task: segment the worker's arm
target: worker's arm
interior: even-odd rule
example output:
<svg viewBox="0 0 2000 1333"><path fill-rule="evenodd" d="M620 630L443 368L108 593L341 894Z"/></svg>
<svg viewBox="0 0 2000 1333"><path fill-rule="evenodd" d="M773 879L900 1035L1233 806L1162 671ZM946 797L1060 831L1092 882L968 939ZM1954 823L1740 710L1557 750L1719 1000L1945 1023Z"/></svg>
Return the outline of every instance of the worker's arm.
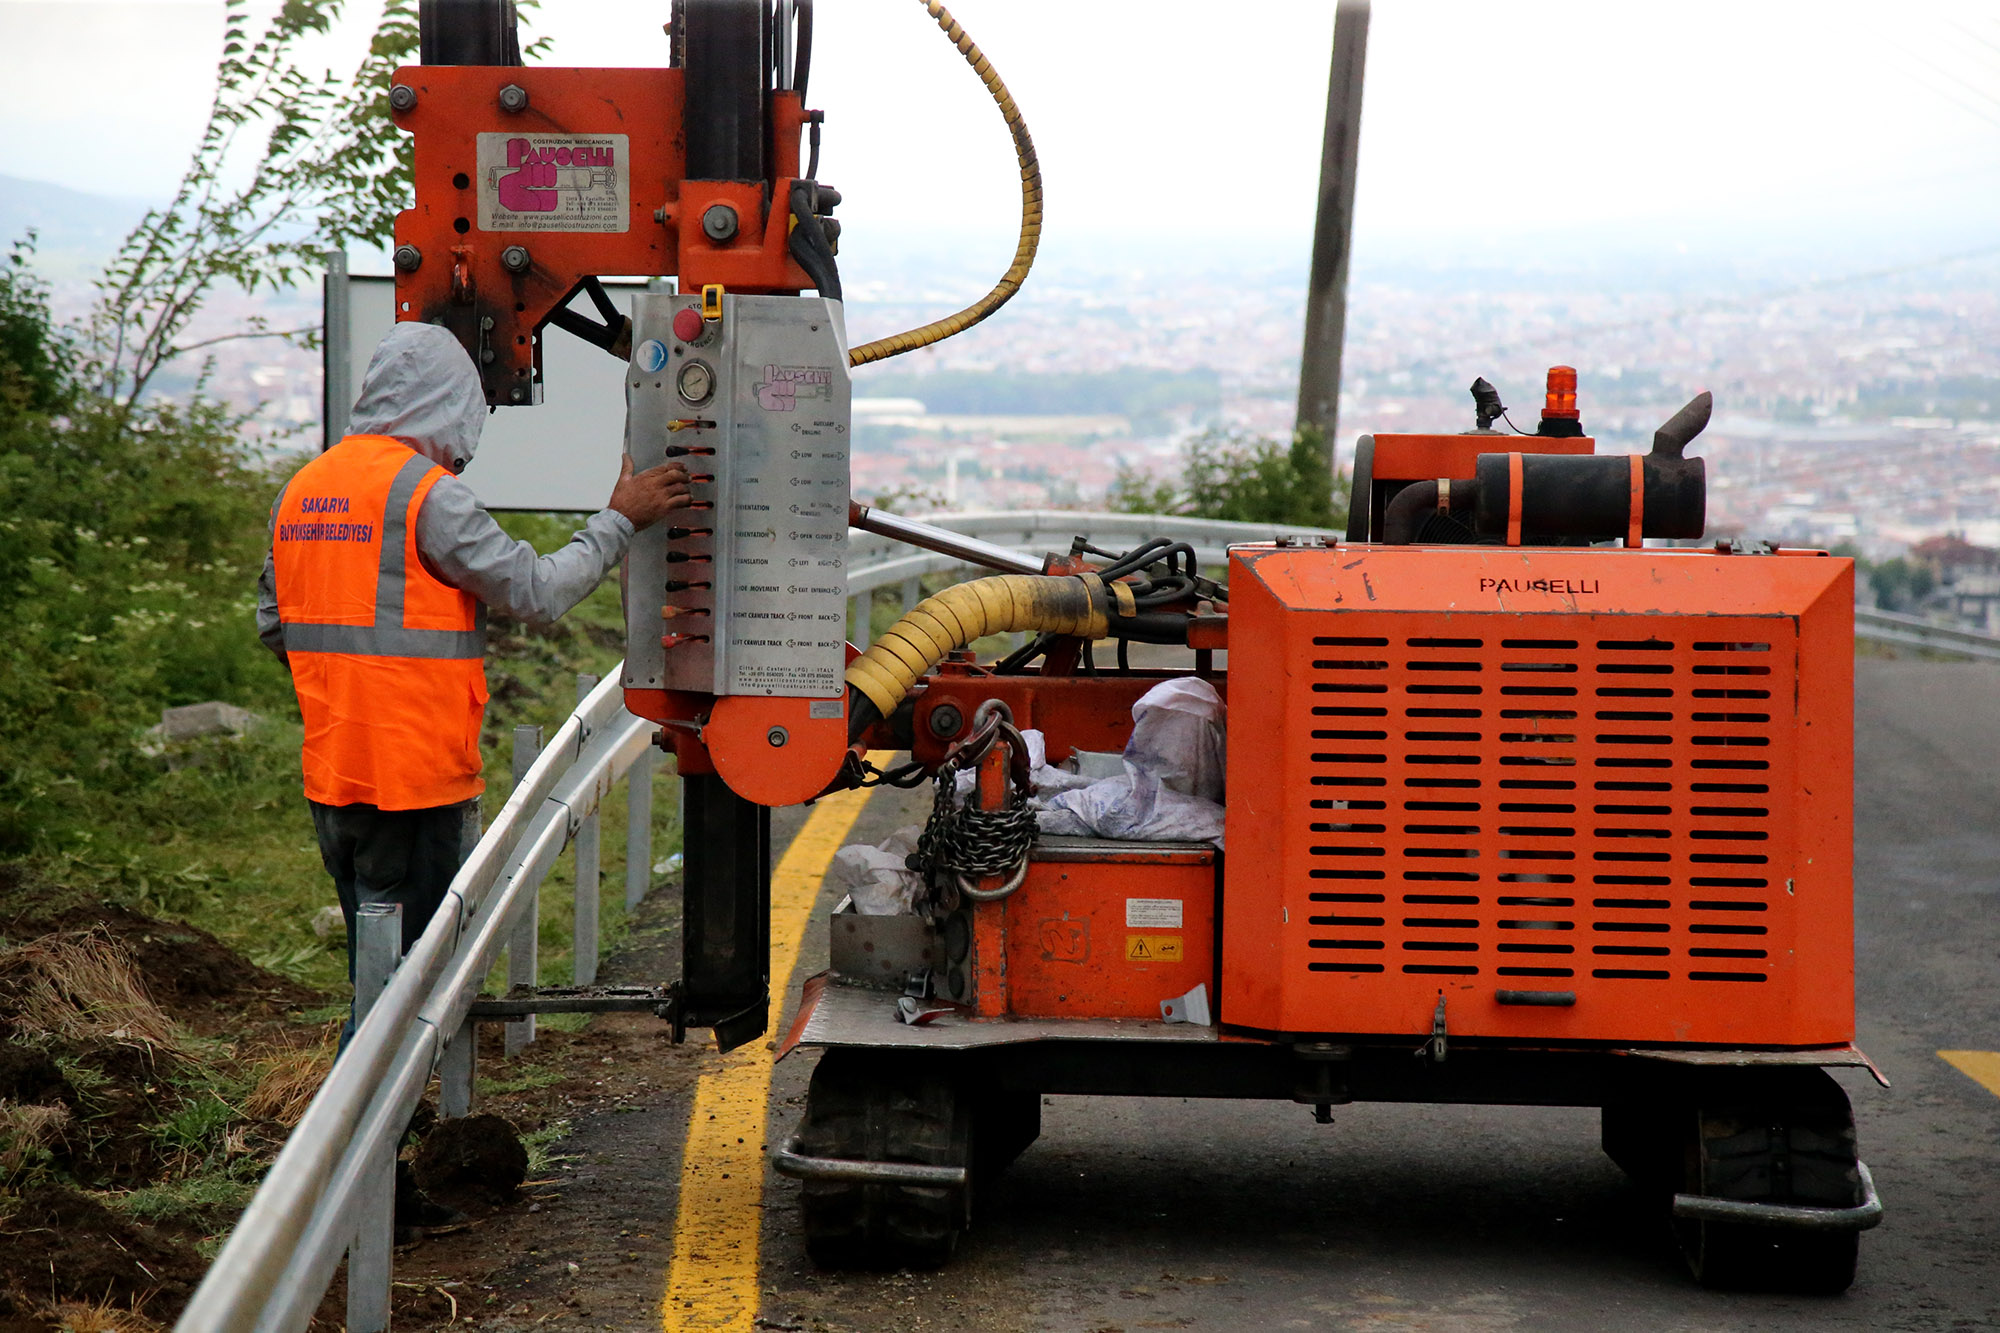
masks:
<svg viewBox="0 0 2000 1333"><path fill-rule="evenodd" d="M563 549L540 557L529 543L510 538L483 508L466 485L454 476L441 477L426 496L417 520L418 553L441 580L522 621L539 627L551 624L587 596L624 555L634 532L688 502L686 472L676 463L633 476L629 457L607 507L591 517Z"/></svg>
<svg viewBox="0 0 2000 1333"><path fill-rule="evenodd" d="M274 559L267 536L266 557L257 583L258 593L256 621L259 640L289 667L276 595ZM272 508L271 524L274 528L277 509L283 498L282 492Z"/></svg>

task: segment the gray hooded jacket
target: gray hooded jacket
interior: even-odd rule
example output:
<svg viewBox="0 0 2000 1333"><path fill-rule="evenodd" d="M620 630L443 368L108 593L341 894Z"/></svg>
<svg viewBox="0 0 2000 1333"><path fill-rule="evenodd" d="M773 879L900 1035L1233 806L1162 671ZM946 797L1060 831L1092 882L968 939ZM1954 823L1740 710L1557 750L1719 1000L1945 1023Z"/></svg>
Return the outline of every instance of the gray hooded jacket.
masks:
<svg viewBox="0 0 2000 1333"><path fill-rule="evenodd" d="M423 501L416 524L417 551L427 568L443 582L533 626L549 625L581 601L624 556L635 529L625 517L609 509L594 514L563 549L539 558L530 543L510 539L457 476L474 457L488 410L475 367L461 345L444 328L420 322L398 322L371 357L352 415L351 433L392 436L453 474L436 482ZM273 560L268 553L260 580L257 619L260 640L283 657L283 638L278 613Z"/></svg>

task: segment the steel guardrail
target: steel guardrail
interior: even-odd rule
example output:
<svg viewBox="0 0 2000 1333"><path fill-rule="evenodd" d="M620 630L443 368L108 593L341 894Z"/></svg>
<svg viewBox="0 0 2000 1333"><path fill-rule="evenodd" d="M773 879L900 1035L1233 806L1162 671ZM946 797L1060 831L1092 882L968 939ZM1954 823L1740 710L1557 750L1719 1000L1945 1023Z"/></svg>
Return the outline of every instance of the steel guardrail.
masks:
<svg viewBox="0 0 2000 1333"><path fill-rule="evenodd" d="M530 905L543 876L599 801L648 749L656 724L625 713L618 670L605 677L552 736L458 873L425 931L403 959L287 1141L176 1325L184 1333L289 1333L307 1326L355 1232L366 1165L392 1153L448 1042L472 1031L465 1021L481 985Z"/></svg>
<svg viewBox="0 0 2000 1333"><path fill-rule="evenodd" d="M1178 516L1057 510L1022 510L921 515L922 522L1028 554L1067 553L1072 539L1079 536L1106 549L1128 547L1157 536L1190 543L1202 565L1223 565L1229 546L1291 537L1310 542L1345 536L1337 530L1293 525L1237 522ZM847 563L851 637L857 648L866 648L871 634L868 602L878 588L902 585L905 612L922 596L920 581L924 575L975 568L955 556L912 548L891 538L856 530L850 532Z"/></svg>
<svg viewBox="0 0 2000 1333"><path fill-rule="evenodd" d="M1229 546L1290 536L1317 542L1322 537L1345 538L1340 530L1283 524L1238 522L1180 516L1057 510L1018 510L921 515L922 522L1034 555L1051 550L1066 553L1072 538L1079 535L1101 548L1122 547L1158 537L1188 542L1204 564L1221 564ZM963 567L965 563L950 556L915 550L893 539L852 530L848 548L849 590L852 596L917 575Z"/></svg>
<svg viewBox="0 0 2000 1333"><path fill-rule="evenodd" d="M1963 627L1943 625L1910 615L1857 606L1855 610L1855 637L1862 640L1960 655L1980 660L2000 661L2000 637Z"/></svg>
<svg viewBox="0 0 2000 1333"><path fill-rule="evenodd" d="M1223 563L1229 546L1289 536L1315 541L1326 535L1344 539L1343 533L1328 529L1171 516L1056 510L1020 510L921 516L923 522L1029 553L1066 550L1072 537L1080 534L1097 546L1127 544L1157 536L1189 541L1202 563ZM1982 660L2000 661L2000 636L1934 622L1916 616L1856 606L1854 633L1858 640L1925 649ZM859 531L849 534L848 582L850 598L935 573L968 567L952 556L917 550L890 539Z"/></svg>

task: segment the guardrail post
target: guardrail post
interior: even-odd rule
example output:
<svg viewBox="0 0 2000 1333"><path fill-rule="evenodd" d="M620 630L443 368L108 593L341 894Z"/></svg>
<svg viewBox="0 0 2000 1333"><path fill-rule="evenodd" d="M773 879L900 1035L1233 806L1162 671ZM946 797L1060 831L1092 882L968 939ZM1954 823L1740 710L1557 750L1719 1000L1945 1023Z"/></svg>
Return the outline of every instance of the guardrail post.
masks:
<svg viewBox="0 0 2000 1333"><path fill-rule="evenodd" d="M520 918L508 946L508 984L510 992L516 986L534 986L538 984L538 948L539 886L534 886L524 894ZM539 755L542 744L542 732L540 726L522 725L515 728L512 764L515 785L519 785ZM505 1033L505 1055L512 1057L535 1038L535 1016L531 1014L507 1023Z"/></svg>
<svg viewBox="0 0 2000 1333"><path fill-rule="evenodd" d="M872 613L873 593L871 589L849 599L852 609L850 616L850 640L857 649L866 650L870 645L872 637Z"/></svg>
<svg viewBox="0 0 2000 1333"><path fill-rule="evenodd" d="M472 1114L476 1100L476 1060L477 1026L469 1016L463 1021L444 1047L438 1066L440 1116L444 1119L461 1118Z"/></svg>
<svg viewBox="0 0 2000 1333"><path fill-rule="evenodd" d="M389 1326L394 1230L394 1203L397 1142L392 1139L367 1166L368 1177L359 1193L356 1233L349 1247L346 1327L352 1333L385 1333ZM356 976L354 1004L357 1028L386 986L402 956L401 904L363 903L357 909L355 958Z"/></svg>
<svg viewBox="0 0 2000 1333"><path fill-rule="evenodd" d="M908 614L922 599L921 579L916 576L904 580L901 590L902 608L904 614Z"/></svg>
<svg viewBox="0 0 2000 1333"><path fill-rule="evenodd" d="M601 850L599 812L594 808L579 821L574 843L573 983L579 987L593 984L597 975L599 960L600 854ZM579 673L577 680L577 699L580 706L599 682L597 675Z"/></svg>
<svg viewBox="0 0 2000 1333"><path fill-rule="evenodd" d="M657 747L652 747L635 761L628 774L628 820L627 824L625 906L629 913L642 901L650 886L652 854L653 773L661 753Z"/></svg>

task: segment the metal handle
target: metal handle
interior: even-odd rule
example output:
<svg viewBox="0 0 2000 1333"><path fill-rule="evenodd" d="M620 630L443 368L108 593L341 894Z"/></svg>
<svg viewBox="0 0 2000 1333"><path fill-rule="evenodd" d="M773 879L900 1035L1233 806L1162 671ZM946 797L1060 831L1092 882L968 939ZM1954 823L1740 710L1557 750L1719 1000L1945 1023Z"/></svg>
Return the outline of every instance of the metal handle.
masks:
<svg viewBox="0 0 2000 1333"><path fill-rule="evenodd" d="M968 1177L967 1168L900 1162L883 1162L810 1156L802 1153L800 1135L793 1134L771 1152L772 1165L780 1174L802 1180L871 1184L887 1184L927 1187L964 1187Z"/></svg>
<svg viewBox="0 0 2000 1333"><path fill-rule="evenodd" d="M1576 1003L1576 993L1571 991L1515 990L1504 989L1496 991L1495 997L1498 1003L1504 1005L1538 1007L1573 1007Z"/></svg>
<svg viewBox="0 0 2000 1333"><path fill-rule="evenodd" d="M1880 1222L1884 1212L1867 1166L1857 1159L1856 1166L1862 1193L1862 1203L1848 1208L1821 1207L1716 1198L1702 1195L1675 1194L1672 1207L1674 1217L1761 1226L1826 1231L1870 1230Z"/></svg>

